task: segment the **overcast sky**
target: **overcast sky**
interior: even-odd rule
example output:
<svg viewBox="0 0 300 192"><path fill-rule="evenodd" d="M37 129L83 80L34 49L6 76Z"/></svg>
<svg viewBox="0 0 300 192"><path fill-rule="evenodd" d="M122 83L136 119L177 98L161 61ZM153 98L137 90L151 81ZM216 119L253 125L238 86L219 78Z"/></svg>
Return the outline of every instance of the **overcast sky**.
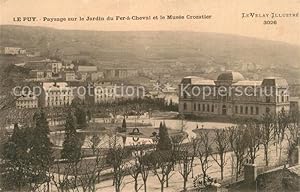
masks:
<svg viewBox="0 0 300 192"><path fill-rule="evenodd" d="M242 13L248 13L253 12L262 14L271 12L282 13L296 13L300 14L300 0L249 0L245 1L241 0L104 0L40 0L0 0L0 19L1 24L14 24L29 25L53 27L61 29L103 30L108 31L130 31L141 30L145 31L152 30L175 30L208 32L227 33L262 38L262 39L277 40L300 45L300 17L288 18L281 18L277 19L277 25L264 25L263 20L275 20L270 18L242 19ZM13 17L34 16L39 18L46 17L55 17L102 16L106 18L108 16L142 16L171 15L200 15L205 14L212 15L212 20L181 20L137 21L113 21L91 22L45 22L39 21L34 23L30 22L22 22L18 23L13 21Z"/></svg>

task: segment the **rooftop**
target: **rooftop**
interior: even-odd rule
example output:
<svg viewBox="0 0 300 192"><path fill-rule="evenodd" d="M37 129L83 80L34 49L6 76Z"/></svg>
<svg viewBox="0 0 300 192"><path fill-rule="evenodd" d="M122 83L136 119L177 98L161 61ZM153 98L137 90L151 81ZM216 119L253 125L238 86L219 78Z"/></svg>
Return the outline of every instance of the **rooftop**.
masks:
<svg viewBox="0 0 300 192"><path fill-rule="evenodd" d="M268 77L264 78L264 79L262 83L262 86L269 86L284 87L288 87L288 84L286 80L280 77Z"/></svg>
<svg viewBox="0 0 300 192"><path fill-rule="evenodd" d="M222 73L217 77L217 81L227 81L236 82L245 80L244 76L241 73L232 71L229 71Z"/></svg>
<svg viewBox="0 0 300 192"><path fill-rule="evenodd" d="M193 76L186 76L188 77L184 77L181 82L181 83L186 84L201 85L215 85L214 81L213 80L205 79L201 77Z"/></svg>

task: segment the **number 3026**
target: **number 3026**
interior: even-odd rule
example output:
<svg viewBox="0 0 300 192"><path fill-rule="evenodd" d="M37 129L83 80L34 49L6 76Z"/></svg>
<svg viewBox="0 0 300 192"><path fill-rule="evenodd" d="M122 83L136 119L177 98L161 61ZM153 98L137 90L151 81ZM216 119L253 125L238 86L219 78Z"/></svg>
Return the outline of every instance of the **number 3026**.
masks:
<svg viewBox="0 0 300 192"><path fill-rule="evenodd" d="M269 21L265 21L262 23L266 25L267 24L277 24L277 21L275 19L274 21L268 20Z"/></svg>

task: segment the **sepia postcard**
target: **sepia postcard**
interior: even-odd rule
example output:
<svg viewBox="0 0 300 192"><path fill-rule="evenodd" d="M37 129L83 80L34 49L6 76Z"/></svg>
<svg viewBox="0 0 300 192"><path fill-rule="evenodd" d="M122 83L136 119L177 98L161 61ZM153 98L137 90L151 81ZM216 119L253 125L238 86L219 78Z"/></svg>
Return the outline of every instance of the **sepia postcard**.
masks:
<svg viewBox="0 0 300 192"><path fill-rule="evenodd" d="M300 192L300 0L154 0L150 1L144 0L0 0L0 192L189 192Z"/></svg>

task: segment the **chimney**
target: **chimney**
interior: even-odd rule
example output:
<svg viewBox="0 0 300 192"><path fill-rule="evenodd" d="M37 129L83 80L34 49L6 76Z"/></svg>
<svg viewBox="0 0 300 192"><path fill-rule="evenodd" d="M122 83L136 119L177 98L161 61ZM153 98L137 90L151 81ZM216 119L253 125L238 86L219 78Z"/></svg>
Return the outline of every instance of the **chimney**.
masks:
<svg viewBox="0 0 300 192"><path fill-rule="evenodd" d="M257 168L255 164L250 162L251 163L246 163L244 166L244 182L248 185L253 185L251 184L255 183L257 176Z"/></svg>

